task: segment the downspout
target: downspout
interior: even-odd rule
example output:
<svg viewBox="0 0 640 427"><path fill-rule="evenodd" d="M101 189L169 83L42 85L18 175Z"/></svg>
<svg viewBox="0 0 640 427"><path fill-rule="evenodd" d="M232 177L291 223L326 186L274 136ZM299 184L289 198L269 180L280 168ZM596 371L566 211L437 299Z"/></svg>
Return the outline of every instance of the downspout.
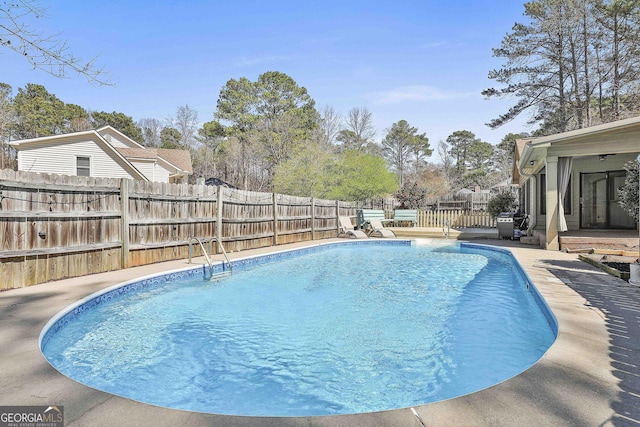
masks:
<svg viewBox="0 0 640 427"><path fill-rule="evenodd" d="M535 175L529 174L524 172L521 163L518 167L518 171L520 176L524 176L530 178L531 182L531 209L532 213L530 215L529 225L527 229L527 236L533 236L533 230L536 224L537 214L537 204L536 206L537 198L537 190L536 186L537 182Z"/></svg>
<svg viewBox="0 0 640 427"><path fill-rule="evenodd" d="M532 213L530 215L529 225L527 229L527 236L533 236L533 230L536 224L537 214L537 206L536 204L537 200L537 196L536 179L535 175L524 173L519 167L519 173L523 176L529 177L532 184L531 187L531 209Z"/></svg>

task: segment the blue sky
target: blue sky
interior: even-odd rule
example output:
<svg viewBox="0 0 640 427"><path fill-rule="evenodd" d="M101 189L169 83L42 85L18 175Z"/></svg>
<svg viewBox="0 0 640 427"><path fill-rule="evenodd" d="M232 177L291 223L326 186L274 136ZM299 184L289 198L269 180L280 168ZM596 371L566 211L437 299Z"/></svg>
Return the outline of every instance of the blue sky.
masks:
<svg viewBox="0 0 640 427"><path fill-rule="evenodd" d="M48 8L47 17L36 20L37 27L46 33L61 33L76 56L87 60L99 54L96 63L110 72L113 87L95 87L73 73L66 79L57 79L31 67L24 59L9 51L3 51L0 81L12 85L15 91L29 83L42 84L64 102L77 104L90 110L123 112L137 120L148 117L162 120L175 115L178 106L186 104L197 111L201 122L212 120L219 92L229 79L245 77L253 81L267 70L284 72L307 89L319 108L329 104L344 115L353 107L365 107L373 113L378 141L393 123L403 119L428 136L432 147L456 130L469 130L485 141L496 144L509 132L533 131L524 126L526 116L493 132L484 124L507 110L516 100L483 100L480 91L496 84L487 78L489 70L500 67L502 61L492 57L492 51L516 22L523 22L523 3L512 0L333 1L163 1L145 2L113 0L108 2L58 0L42 0L42 5Z"/></svg>

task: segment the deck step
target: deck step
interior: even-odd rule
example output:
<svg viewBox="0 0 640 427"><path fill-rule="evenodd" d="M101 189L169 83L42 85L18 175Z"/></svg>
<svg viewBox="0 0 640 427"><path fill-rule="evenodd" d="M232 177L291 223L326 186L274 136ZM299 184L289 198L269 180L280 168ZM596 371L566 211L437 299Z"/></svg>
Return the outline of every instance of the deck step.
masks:
<svg viewBox="0 0 640 427"><path fill-rule="evenodd" d="M638 238L624 238L602 237L560 236L560 249L570 250L587 249L592 249L627 250L637 250L638 244Z"/></svg>
<svg viewBox="0 0 640 427"><path fill-rule="evenodd" d="M540 237L538 236L521 236L520 238L520 242L524 244L537 246L541 246Z"/></svg>

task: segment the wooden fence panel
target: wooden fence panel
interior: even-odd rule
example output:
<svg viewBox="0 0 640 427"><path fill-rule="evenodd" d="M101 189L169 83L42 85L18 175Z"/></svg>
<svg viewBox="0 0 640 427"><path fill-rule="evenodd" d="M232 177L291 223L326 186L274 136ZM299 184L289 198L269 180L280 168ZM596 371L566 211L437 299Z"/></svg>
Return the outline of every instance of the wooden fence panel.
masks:
<svg viewBox="0 0 640 427"><path fill-rule="evenodd" d="M26 286L51 280L188 257L190 240L195 237L201 239L208 253L216 253L218 249L213 240L219 237L227 251L237 251L293 242L336 237L338 228L337 216L355 216L359 207L380 207L392 214L391 205L382 199L362 204L239 190L213 186L130 181L112 178L96 178L38 174L0 170L0 290ZM495 227L495 220L481 212L451 211L419 211L419 227L443 227L447 222L453 227ZM201 255L199 245L193 245L194 256Z"/></svg>

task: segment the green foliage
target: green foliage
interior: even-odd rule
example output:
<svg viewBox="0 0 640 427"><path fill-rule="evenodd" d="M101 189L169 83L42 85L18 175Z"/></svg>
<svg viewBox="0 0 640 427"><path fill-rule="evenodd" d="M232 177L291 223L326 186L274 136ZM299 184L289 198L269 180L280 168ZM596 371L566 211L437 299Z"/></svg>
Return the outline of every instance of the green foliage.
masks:
<svg viewBox="0 0 640 427"><path fill-rule="evenodd" d="M36 84L28 84L23 88L19 88L13 104L16 117L16 121L14 131L17 139L25 139L60 134L64 128L64 103L53 94L49 93L44 86Z"/></svg>
<svg viewBox="0 0 640 427"><path fill-rule="evenodd" d="M334 157L315 144L310 144L299 149L286 161L281 163L275 170L273 181L274 192L304 197L325 198L330 190L330 172L335 169L336 161Z"/></svg>
<svg viewBox="0 0 640 427"><path fill-rule="evenodd" d="M470 147L477 139L474 133L464 130L460 131L456 131L447 137L446 141L450 147L449 153L455 160L455 168L457 173L461 176L466 170L466 164L468 160Z"/></svg>
<svg viewBox="0 0 640 427"><path fill-rule="evenodd" d="M487 206L487 210L489 214L493 217L497 217L499 213L504 212L508 212L517 210L518 206L518 202L515 195L509 192L505 192L497 195L490 199Z"/></svg>
<svg viewBox="0 0 640 427"><path fill-rule="evenodd" d="M299 126L306 131L310 131L317 126L318 114L315 109L315 102L308 94L305 88L300 86L290 77L283 73L277 72L268 72L259 76L257 82L252 82L243 77L238 80L230 79L220 91L215 117L230 122L236 133L242 134L254 128L258 122L271 122L286 114L293 114L298 118Z"/></svg>
<svg viewBox="0 0 640 427"><path fill-rule="evenodd" d="M301 196L350 201L361 201L378 197L383 197L392 193L397 190L396 176L387 170L384 159L356 150L348 150L337 155L333 155L324 151L318 144L310 144L299 149L286 161L282 163L276 168L273 181L274 185L274 191L286 194Z"/></svg>
<svg viewBox="0 0 640 427"><path fill-rule="evenodd" d="M489 78L499 83L501 87L485 89L482 93L486 98L514 97L515 103L504 113L487 124L494 129L509 122L526 110L531 111L529 124L541 123L539 136L557 133L623 118L630 113L634 115L640 108L637 96L638 69L637 64L638 51L637 47L640 40L640 2L633 0L558 1L554 0L535 0L524 3L524 20L513 25L512 31L504 37L499 48L493 49L493 56L504 59L503 66L489 72Z"/></svg>
<svg viewBox="0 0 640 427"><path fill-rule="evenodd" d="M486 170L480 169L475 169L477 170L472 170L466 173L460 178L458 183L461 188L472 188L477 185L482 188L486 188L490 187L491 181L490 176Z"/></svg>
<svg viewBox="0 0 640 427"><path fill-rule="evenodd" d="M623 208L625 212L631 216L637 221L639 220L639 184L639 164L637 160L627 162L625 166L627 173L624 186L618 189L619 205Z"/></svg>
<svg viewBox="0 0 640 427"><path fill-rule="evenodd" d="M492 166L492 164L494 153L494 147L489 143L476 139L471 144L468 151L468 161L469 167L473 170L480 170L489 171Z"/></svg>
<svg viewBox="0 0 640 427"><path fill-rule="evenodd" d="M160 136L161 142L161 148L172 149L185 149L181 144L181 137L180 133L177 129L170 127L166 127L162 129Z"/></svg>
<svg viewBox="0 0 640 427"><path fill-rule="evenodd" d="M89 113L83 108L77 105L73 104L66 104L65 107L64 120L65 118L65 128L71 132L75 132L89 130L91 126L89 119Z"/></svg>
<svg viewBox="0 0 640 427"><path fill-rule="evenodd" d="M447 139L450 148L447 154L455 161L455 168L453 171L453 177L459 187L467 187L471 185L477 184L485 188L496 182L491 177L490 173L498 166L496 160L496 150L492 145L477 138L474 133L464 130L452 133Z"/></svg>
<svg viewBox="0 0 640 427"><path fill-rule="evenodd" d="M398 187L396 175L388 170L383 158L364 153L356 150L346 150L340 157L331 177L333 181L333 186L326 196L331 199L350 201L360 201L388 195L396 191Z"/></svg>
<svg viewBox="0 0 640 427"><path fill-rule="evenodd" d="M419 163L423 157L432 155L432 151L429 147L428 139L425 134L417 134L417 127L411 127L406 120L401 120L393 124L391 128L381 143L383 155L399 176L401 185L404 181L404 177L412 164L416 164L416 170Z"/></svg>
<svg viewBox="0 0 640 427"><path fill-rule="evenodd" d="M289 76L283 73L277 72L266 72L259 76L257 81L254 85L256 103L255 108L258 117L263 120L272 121L287 114L295 116L298 122L298 127L302 130L309 132L316 127L319 116L315 108L315 102L308 94L306 88L300 86ZM307 132L304 137L310 136Z"/></svg>
<svg viewBox="0 0 640 427"><path fill-rule="evenodd" d="M279 72L265 72L254 83L243 77L238 80L230 79L220 91L215 117L229 123L228 135L237 137L236 141L240 144L238 165L240 169L236 172L242 177L244 189L251 177L263 184L265 175L275 174L275 169L311 137L318 125L319 115L315 109L315 102L308 94L306 89L297 85L291 77ZM260 156L259 171L250 167L246 159L254 153Z"/></svg>
<svg viewBox="0 0 640 427"><path fill-rule="evenodd" d="M97 129L108 125L116 129L133 140L141 144L144 144L144 140L141 128L138 127L130 116L128 116L123 113L116 112L108 113L103 111L101 112L93 112L91 115L91 122L93 127Z"/></svg>
<svg viewBox="0 0 640 427"><path fill-rule="evenodd" d="M395 194L395 197L400 204L402 208L411 209L417 209L422 207L427 194L427 190L423 187L419 186L417 182L404 182L400 190Z"/></svg>

